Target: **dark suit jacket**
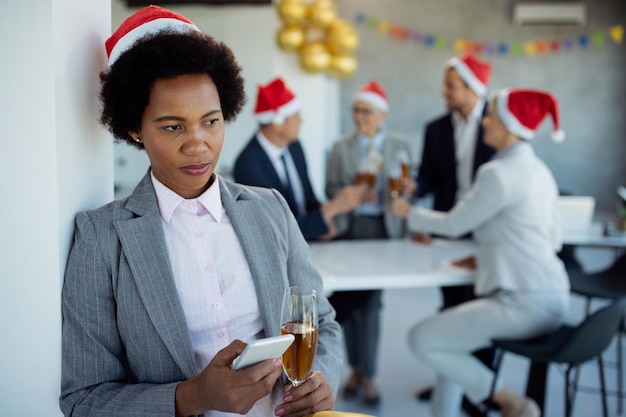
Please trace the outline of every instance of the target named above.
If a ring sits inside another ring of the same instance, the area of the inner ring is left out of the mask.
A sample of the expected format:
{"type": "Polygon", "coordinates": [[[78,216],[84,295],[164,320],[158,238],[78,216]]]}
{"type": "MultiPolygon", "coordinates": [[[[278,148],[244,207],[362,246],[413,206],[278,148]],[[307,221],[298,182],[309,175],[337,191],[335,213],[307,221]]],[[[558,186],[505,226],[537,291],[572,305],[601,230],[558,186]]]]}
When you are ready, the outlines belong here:
{"type": "MultiPolygon", "coordinates": [[[[457,167],[455,151],[454,135],[451,112],[427,124],[425,134],[421,162],[418,175],[419,197],[432,192],[434,197],[434,210],[441,211],[448,211],[456,204],[457,182],[456,171],[457,167]]],[[[480,125],[474,155],[473,177],[480,165],[490,160],[495,150],[483,142],[483,129],[480,125]]]]}
{"type": "Polygon", "coordinates": [[[255,134],[238,156],[234,164],[233,175],[235,181],[242,184],[276,189],[285,197],[295,217],[306,240],[312,240],[327,233],[328,229],[320,210],[321,205],[314,193],[308,175],[308,169],[304,153],[301,144],[297,141],[288,146],[296,167],[303,187],[305,202],[305,215],[299,215],[293,198],[283,185],[269,157],[261,146],[255,134]]]}

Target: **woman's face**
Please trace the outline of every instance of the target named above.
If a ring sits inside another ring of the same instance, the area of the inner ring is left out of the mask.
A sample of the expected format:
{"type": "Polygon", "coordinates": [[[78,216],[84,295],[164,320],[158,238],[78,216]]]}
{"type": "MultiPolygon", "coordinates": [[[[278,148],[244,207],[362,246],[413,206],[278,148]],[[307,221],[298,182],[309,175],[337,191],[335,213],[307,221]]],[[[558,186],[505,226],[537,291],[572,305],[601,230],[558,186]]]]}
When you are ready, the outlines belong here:
{"type": "Polygon", "coordinates": [[[156,178],[173,191],[186,199],[198,197],[208,188],[223,145],[225,130],[219,95],[214,83],[207,74],[195,74],[157,80],[153,85],[148,104],[143,114],[140,132],[129,132],[133,138],[140,138],[143,143],[151,164],[152,171],[156,178]]]}
{"type": "Polygon", "coordinates": [[[386,113],[380,111],[372,103],[361,101],[354,101],[352,111],[355,125],[358,132],[372,138],[378,131],[382,123],[386,117],[386,113]]]}
{"type": "Polygon", "coordinates": [[[484,129],[484,140],[486,144],[498,150],[502,149],[508,145],[511,134],[498,116],[495,107],[495,100],[490,100],[487,111],[481,122],[484,129]]]}

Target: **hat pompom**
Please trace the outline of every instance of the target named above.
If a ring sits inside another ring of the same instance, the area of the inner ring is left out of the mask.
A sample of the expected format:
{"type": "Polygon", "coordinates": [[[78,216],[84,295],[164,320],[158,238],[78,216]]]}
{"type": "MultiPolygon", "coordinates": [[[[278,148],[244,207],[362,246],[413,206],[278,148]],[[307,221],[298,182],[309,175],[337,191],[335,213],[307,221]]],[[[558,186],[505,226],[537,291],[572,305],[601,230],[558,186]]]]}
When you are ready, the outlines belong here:
{"type": "Polygon", "coordinates": [[[566,137],[565,133],[562,129],[558,129],[554,131],[553,131],[551,135],[551,138],[554,142],[559,143],[563,142],[564,141],[566,137]]]}

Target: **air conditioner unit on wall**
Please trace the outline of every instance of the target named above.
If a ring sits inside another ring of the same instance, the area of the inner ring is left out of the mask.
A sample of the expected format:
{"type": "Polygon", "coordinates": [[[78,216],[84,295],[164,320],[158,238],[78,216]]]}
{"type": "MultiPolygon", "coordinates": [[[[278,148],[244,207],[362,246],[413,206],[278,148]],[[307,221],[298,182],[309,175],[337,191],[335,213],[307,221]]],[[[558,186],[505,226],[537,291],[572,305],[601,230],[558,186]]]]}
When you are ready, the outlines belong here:
{"type": "Polygon", "coordinates": [[[513,22],[522,25],[542,25],[546,26],[555,25],[564,26],[562,25],[583,26],[586,22],[586,6],[582,3],[573,3],[567,2],[559,3],[551,2],[549,3],[545,2],[543,3],[515,3],[513,10],[513,22]]]}

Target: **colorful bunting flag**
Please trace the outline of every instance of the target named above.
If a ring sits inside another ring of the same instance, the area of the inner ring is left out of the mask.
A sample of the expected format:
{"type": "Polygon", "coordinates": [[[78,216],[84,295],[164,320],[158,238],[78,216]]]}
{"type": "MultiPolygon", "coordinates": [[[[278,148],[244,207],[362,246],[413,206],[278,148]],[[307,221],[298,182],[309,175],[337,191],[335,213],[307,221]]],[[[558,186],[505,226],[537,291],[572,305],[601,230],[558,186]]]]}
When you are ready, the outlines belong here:
{"type": "Polygon", "coordinates": [[[362,13],[357,13],[355,20],[356,24],[361,24],[382,34],[398,40],[405,41],[411,40],[414,44],[421,44],[427,48],[445,49],[451,47],[455,53],[468,52],[490,55],[496,54],[504,56],[509,54],[516,55],[525,55],[529,57],[542,56],[552,53],[558,53],[562,51],[571,51],[577,46],[582,49],[587,49],[591,46],[605,47],[606,31],[609,37],[617,46],[623,44],[624,30],[623,25],[619,24],[611,27],[605,31],[597,30],[589,34],[581,34],[573,38],[567,37],[561,39],[520,41],[511,43],[503,42],[480,42],[464,39],[454,39],[450,43],[446,37],[433,34],[414,31],[362,13]]]}

